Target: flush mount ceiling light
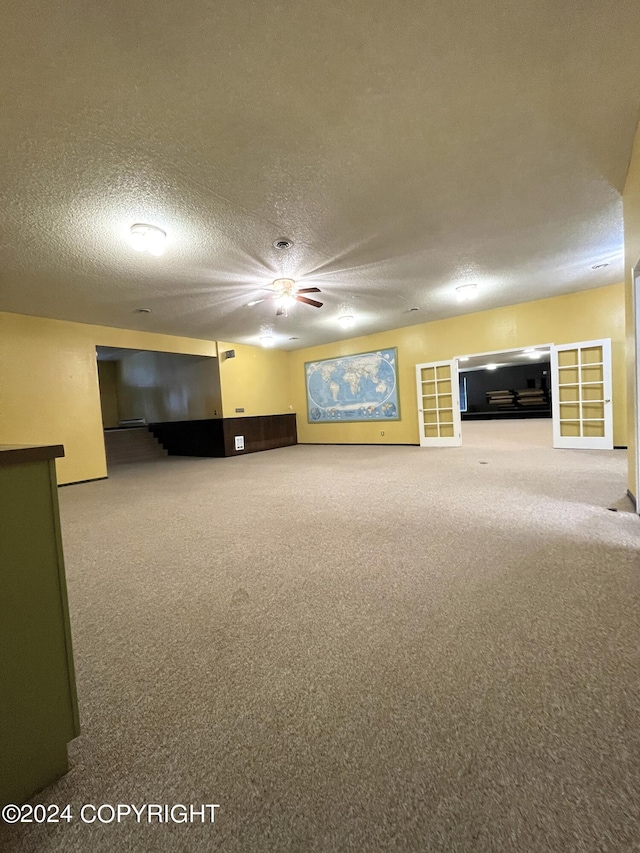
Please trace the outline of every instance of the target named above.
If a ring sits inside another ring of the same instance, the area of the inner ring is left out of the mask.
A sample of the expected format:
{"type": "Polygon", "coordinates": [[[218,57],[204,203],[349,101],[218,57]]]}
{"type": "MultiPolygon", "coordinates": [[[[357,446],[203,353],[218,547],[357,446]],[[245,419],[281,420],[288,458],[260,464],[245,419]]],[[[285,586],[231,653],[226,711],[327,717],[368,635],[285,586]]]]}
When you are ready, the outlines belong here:
{"type": "Polygon", "coordinates": [[[272,347],[274,344],[274,338],[272,332],[265,329],[260,335],[259,339],[261,346],[266,347],[272,347]]]}
{"type": "Polygon", "coordinates": [[[477,298],[477,284],[473,283],[469,284],[465,284],[459,285],[455,288],[457,300],[460,302],[467,301],[477,298]]]}
{"type": "Polygon", "coordinates": [[[344,315],[340,317],[339,316],[338,321],[341,327],[345,329],[350,328],[354,325],[355,321],[354,317],[351,315],[344,315]]]}
{"type": "Polygon", "coordinates": [[[166,232],[156,226],[140,223],[131,226],[129,238],[131,245],[136,251],[147,252],[155,256],[159,256],[163,254],[165,249],[166,236],[166,232]]]}

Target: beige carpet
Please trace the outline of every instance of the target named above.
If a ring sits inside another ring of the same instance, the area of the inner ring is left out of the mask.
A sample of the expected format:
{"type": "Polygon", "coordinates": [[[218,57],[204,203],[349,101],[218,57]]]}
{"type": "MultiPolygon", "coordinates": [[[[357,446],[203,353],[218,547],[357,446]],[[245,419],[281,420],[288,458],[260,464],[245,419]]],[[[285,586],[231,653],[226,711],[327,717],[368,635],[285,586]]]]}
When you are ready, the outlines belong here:
{"type": "Polygon", "coordinates": [[[552,420],[548,418],[527,419],[468,421],[462,421],[462,442],[464,447],[482,447],[502,449],[524,450],[528,448],[552,448],[553,441],[552,420]]]}
{"type": "Polygon", "coordinates": [[[83,732],[71,748],[72,771],[33,802],[71,804],[76,818],[69,824],[0,829],[0,846],[15,853],[146,851],[276,851],[416,851],[515,853],[640,850],[640,518],[606,510],[626,491],[625,454],[514,446],[423,450],[412,447],[294,447],[227,460],[172,459],[121,468],[109,480],[61,489],[61,508],[83,732]],[[215,825],[82,824],[77,816],[84,803],[219,803],[215,825]]]}

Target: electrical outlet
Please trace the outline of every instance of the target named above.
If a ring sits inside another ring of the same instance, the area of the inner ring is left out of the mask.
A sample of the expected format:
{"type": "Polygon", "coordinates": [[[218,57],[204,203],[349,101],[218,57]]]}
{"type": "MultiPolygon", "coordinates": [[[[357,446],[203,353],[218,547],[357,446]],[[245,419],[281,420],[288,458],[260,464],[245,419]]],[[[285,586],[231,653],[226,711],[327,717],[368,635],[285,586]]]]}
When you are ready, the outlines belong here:
{"type": "Polygon", "coordinates": [[[236,451],[240,451],[244,450],[245,447],[244,442],[244,436],[235,436],[235,449],[236,451]]]}

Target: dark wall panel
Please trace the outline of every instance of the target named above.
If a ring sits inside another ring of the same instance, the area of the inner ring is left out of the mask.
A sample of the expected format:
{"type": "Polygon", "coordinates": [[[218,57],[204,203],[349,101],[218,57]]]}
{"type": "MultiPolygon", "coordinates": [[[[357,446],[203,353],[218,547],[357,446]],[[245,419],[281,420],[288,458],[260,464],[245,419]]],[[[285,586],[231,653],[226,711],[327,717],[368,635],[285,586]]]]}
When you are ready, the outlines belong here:
{"type": "Polygon", "coordinates": [[[518,408],[512,412],[500,410],[497,406],[488,403],[487,392],[502,390],[516,391],[529,388],[545,389],[550,393],[550,363],[533,361],[531,364],[515,365],[499,368],[493,371],[479,370],[461,372],[459,377],[466,377],[467,397],[467,412],[463,414],[463,420],[486,416],[491,418],[496,417],[551,417],[551,405],[526,409],[518,408]]]}
{"type": "Polygon", "coordinates": [[[223,419],[225,455],[230,456],[293,445],[297,444],[296,414],[233,418],[227,418],[223,419]],[[244,436],[244,451],[235,451],[235,436],[244,436]]]}
{"type": "Polygon", "coordinates": [[[296,414],[291,414],[221,419],[209,419],[149,424],[149,429],[171,455],[207,457],[233,456],[297,444],[296,414]],[[235,436],[244,436],[244,451],[235,451],[235,436]]]}

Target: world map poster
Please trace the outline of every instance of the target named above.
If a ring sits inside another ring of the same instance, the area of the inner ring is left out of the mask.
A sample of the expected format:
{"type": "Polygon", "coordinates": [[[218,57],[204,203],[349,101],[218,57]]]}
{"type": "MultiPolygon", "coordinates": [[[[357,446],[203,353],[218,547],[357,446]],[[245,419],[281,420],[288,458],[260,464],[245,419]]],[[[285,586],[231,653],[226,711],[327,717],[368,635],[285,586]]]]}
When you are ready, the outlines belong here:
{"type": "Polygon", "coordinates": [[[308,418],[309,423],[360,421],[387,421],[400,419],[397,379],[397,350],[394,348],[305,363],[308,418]]]}

